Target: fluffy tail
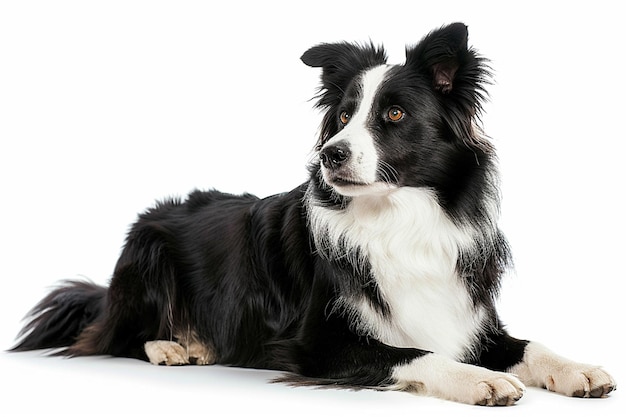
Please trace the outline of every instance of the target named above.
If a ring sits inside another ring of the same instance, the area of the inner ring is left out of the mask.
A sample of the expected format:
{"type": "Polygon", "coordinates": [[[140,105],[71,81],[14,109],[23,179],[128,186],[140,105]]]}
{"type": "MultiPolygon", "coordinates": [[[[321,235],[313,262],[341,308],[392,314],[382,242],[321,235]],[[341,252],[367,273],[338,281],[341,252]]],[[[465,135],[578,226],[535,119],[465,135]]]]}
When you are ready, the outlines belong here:
{"type": "Polygon", "coordinates": [[[28,321],[18,336],[19,342],[10,350],[16,352],[40,349],[59,348],[70,346],[75,342],[76,338],[86,326],[92,323],[104,310],[107,288],[90,282],[76,281],[66,281],[39,302],[27,315],[28,321]]]}

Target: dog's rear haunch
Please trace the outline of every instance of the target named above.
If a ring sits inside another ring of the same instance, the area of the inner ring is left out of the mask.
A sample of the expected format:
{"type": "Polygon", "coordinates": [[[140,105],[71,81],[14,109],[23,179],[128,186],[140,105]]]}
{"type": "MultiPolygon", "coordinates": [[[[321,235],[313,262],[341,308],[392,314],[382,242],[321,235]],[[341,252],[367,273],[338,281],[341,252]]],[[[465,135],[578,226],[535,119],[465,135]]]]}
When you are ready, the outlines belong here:
{"type": "Polygon", "coordinates": [[[468,46],[466,25],[456,23],[433,31],[407,50],[404,65],[387,65],[384,50],[371,44],[334,43],[315,46],[302,55],[303,63],[322,70],[318,107],[325,111],[317,150],[320,157],[310,164],[310,180],[286,193],[262,199],[249,195],[236,196],[215,191],[195,191],[184,200],[165,200],[142,214],[132,227],[108,288],[85,282],[67,282],[35,306],[14,351],[58,347],[65,356],[108,355],[137,358],[164,365],[219,364],[286,371],[284,380],[294,383],[407,390],[471,404],[511,405],[522,397],[525,385],[538,386],[570,396],[604,397],[616,387],[612,378],[600,368],[563,359],[537,343],[510,337],[494,309],[501,276],[511,263],[508,244],[498,228],[499,194],[494,148],[475,126],[490,75],[484,59],[468,46]]]}

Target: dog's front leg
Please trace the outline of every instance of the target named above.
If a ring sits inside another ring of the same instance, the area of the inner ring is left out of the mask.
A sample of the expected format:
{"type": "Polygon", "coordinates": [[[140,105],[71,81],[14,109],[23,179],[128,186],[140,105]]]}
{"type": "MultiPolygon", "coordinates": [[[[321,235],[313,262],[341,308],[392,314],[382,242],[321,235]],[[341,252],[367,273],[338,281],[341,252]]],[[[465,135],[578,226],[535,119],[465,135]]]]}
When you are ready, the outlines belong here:
{"type": "Polygon", "coordinates": [[[579,397],[605,397],[616,388],[616,383],[610,375],[599,367],[575,362],[559,356],[537,342],[531,342],[526,345],[521,362],[509,368],[509,372],[516,374],[528,386],[542,387],[568,396],[579,397]]]}
{"type": "MultiPolygon", "coordinates": [[[[360,337],[353,333],[344,318],[335,316],[316,322],[317,326],[305,332],[308,336],[297,350],[299,374],[310,379],[307,383],[327,385],[355,387],[378,387],[382,389],[392,389],[411,392],[469,404],[488,405],[511,405],[521,398],[524,392],[524,386],[515,375],[504,373],[469,364],[457,362],[442,355],[414,348],[402,348],[387,345],[370,337],[360,337]]],[[[295,376],[278,379],[295,385],[308,384],[295,376]]]]}
{"type": "Polygon", "coordinates": [[[393,378],[397,383],[396,387],[401,390],[410,391],[449,400],[471,404],[492,406],[497,405],[512,405],[522,397],[525,388],[515,375],[507,373],[494,371],[481,367],[464,363],[460,363],[434,353],[429,353],[412,361],[405,365],[398,366],[394,369],[393,378]]]}

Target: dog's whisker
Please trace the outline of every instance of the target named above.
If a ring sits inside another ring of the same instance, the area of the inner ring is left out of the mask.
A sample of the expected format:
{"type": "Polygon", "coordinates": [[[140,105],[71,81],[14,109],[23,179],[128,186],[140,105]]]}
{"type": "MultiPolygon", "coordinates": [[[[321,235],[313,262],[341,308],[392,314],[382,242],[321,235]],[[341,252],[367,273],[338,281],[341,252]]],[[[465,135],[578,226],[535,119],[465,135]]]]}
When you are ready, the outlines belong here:
{"type": "Polygon", "coordinates": [[[397,184],[399,181],[399,176],[397,170],[393,166],[386,162],[381,160],[379,163],[378,172],[382,180],[387,183],[392,184],[397,184]]]}

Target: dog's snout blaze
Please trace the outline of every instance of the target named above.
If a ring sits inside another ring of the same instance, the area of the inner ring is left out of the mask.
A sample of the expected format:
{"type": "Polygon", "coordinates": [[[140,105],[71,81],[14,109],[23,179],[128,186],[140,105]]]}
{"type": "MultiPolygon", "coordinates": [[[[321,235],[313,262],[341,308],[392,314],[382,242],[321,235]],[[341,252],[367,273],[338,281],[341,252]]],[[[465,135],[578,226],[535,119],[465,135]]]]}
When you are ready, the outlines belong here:
{"type": "Polygon", "coordinates": [[[336,169],[342,166],[345,161],[349,159],[351,153],[348,147],[344,144],[338,144],[336,145],[328,146],[321,150],[320,154],[320,158],[322,163],[326,168],[331,169],[336,169]]]}

